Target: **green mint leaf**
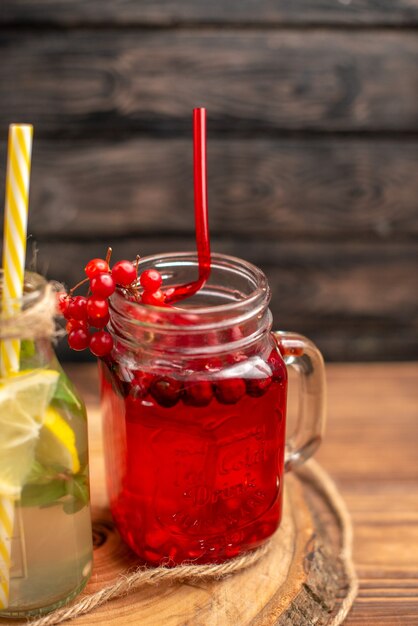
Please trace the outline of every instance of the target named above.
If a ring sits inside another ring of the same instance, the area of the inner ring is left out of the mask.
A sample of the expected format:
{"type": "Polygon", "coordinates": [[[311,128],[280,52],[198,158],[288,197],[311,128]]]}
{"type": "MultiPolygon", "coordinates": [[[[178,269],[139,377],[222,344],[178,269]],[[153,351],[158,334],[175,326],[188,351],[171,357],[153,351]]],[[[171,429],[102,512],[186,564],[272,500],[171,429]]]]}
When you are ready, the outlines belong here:
{"type": "Polygon", "coordinates": [[[44,485],[50,482],[56,478],[56,472],[55,468],[47,467],[43,466],[40,462],[34,459],[29,473],[26,478],[25,484],[31,484],[44,485]]]}
{"type": "Polygon", "coordinates": [[[56,479],[42,485],[40,484],[28,484],[23,487],[21,495],[21,506],[33,507],[38,506],[43,507],[51,505],[61,498],[66,495],[66,481],[61,479],[56,479]]]}
{"type": "Polygon", "coordinates": [[[89,489],[87,479],[84,474],[78,474],[73,476],[71,480],[67,481],[66,486],[66,493],[71,496],[85,505],[89,503],[89,489]]]}
{"type": "Polygon", "coordinates": [[[74,413],[80,416],[85,416],[85,411],[84,406],[81,402],[70,380],[65,373],[61,373],[57,385],[54,395],[52,399],[53,404],[60,406],[64,405],[67,408],[74,413]]]}
{"type": "Polygon", "coordinates": [[[64,512],[69,515],[74,514],[81,510],[86,505],[80,500],[78,500],[74,498],[71,498],[71,499],[64,502],[63,507],[64,512]]]}

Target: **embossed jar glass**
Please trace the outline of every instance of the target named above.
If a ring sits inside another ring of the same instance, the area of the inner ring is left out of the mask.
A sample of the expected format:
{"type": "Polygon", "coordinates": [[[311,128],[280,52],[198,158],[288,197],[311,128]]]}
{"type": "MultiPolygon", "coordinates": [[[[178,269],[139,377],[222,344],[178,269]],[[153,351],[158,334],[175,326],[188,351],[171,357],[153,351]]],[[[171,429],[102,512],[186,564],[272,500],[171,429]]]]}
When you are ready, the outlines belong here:
{"type": "MultiPolygon", "coordinates": [[[[321,441],[324,419],[324,366],[319,350],[307,339],[294,333],[272,332],[272,315],[268,308],[270,292],[266,277],[258,268],[242,260],[222,255],[213,255],[210,279],[200,291],[174,308],[151,307],[132,301],[120,290],[111,297],[109,329],[114,339],[114,353],[100,363],[107,481],[112,513],[122,537],[143,560],[151,564],[169,563],[176,564],[192,560],[198,563],[221,562],[259,546],[277,530],[281,517],[284,471],[303,461],[313,453],[321,441]],[[300,380],[299,412],[294,431],[286,437],[287,366],[296,369],[300,380]]],[[[189,282],[197,275],[198,264],[195,254],[174,253],[140,259],[139,272],[154,266],[162,275],[164,288],[189,282]]]]}

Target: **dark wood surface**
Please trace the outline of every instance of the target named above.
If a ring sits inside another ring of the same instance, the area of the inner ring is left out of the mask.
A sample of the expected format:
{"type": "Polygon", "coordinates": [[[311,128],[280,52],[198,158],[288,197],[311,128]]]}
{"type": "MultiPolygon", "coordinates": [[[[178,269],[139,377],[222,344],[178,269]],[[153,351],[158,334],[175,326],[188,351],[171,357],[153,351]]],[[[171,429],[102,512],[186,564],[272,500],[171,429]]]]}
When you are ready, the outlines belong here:
{"type": "Polygon", "coordinates": [[[315,0],[233,0],[226,2],[222,0],[184,0],[180,2],[175,0],[97,0],[61,0],[57,2],[53,0],[2,0],[0,19],[1,23],[35,23],[71,26],[79,24],[104,24],[108,23],[120,25],[142,24],[167,25],[186,23],[240,23],[248,21],[252,24],[282,25],[301,24],[326,24],[409,25],[418,23],[418,0],[357,0],[353,1],[315,0]]]}
{"type": "MultiPolygon", "coordinates": [[[[354,139],[235,139],[211,138],[208,148],[210,223],[212,235],[219,237],[241,237],[279,241],[294,239],[311,239],[386,241],[415,240],[418,234],[418,141],[354,139]]],[[[194,236],[193,218],[192,152],[190,138],[158,139],[138,138],[124,141],[59,141],[37,139],[34,148],[31,193],[30,232],[40,241],[47,237],[84,238],[91,232],[98,238],[137,236],[194,236]]],[[[4,163],[6,146],[4,142],[0,146],[0,161],[4,163]]],[[[4,196],[4,180],[0,178],[0,197],[4,196]]]]}
{"type": "Polygon", "coordinates": [[[5,29],[1,37],[0,83],[11,87],[6,98],[0,98],[0,119],[5,120],[13,112],[14,118],[31,119],[36,126],[38,136],[51,135],[131,137],[134,132],[175,133],[190,131],[191,110],[195,104],[205,105],[210,113],[210,128],[215,132],[248,132],[253,135],[274,130],[301,131],[416,131],[418,126],[417,89],[418,38],[414,32],[313,30],[308,33],[291,31],[183,30],[153,31],[129,28],[122,31],[105,29],[34,32],[5,29]]]}
{"type": "Polygon", "coordinates": [[[273,287],[272,307],[277,325],[311,335],[329,359],[418,359],[418,294],[415,284],[418,271],[418,176],[418,77],[418,0],[291,0],[212,0],[88,0],[2,0],[0,10],[0,163],[5,164],[5,142],[8,122],[25,121],[35,125],[29,232],[39,247],[39,269],[71,286],[79,279],[84,261],[112,245],[118,257],[194,248],[191,148],[191,109],[204,104],[209,112],[209,201],[214,250],[246,258],[264,268],[273,287]]]}
{"type": "MultiPolygon", "coordinates": [[[[360,580],[360,591],[351,613],[345,622],[346,626],[416,626],[418,622],[418,509],[417,502],[418,480],[418,384],[418,364],[335,364],[327,366],[328,392],[328,420],[325,439],[316,458],[335,480],[349,508],[354,526],[354,560],[360,580]]],[[[100,433],[96,368],[92,365],[67,366],[68,371],[83,393],[90,411],[90,445],[97,449],[100,433]]],[[[93,453],[92,476],[101,476],[102,459],[93,453]]],[[[102,483],[95,486],[96,491],[105,487],[102,483]]]]}

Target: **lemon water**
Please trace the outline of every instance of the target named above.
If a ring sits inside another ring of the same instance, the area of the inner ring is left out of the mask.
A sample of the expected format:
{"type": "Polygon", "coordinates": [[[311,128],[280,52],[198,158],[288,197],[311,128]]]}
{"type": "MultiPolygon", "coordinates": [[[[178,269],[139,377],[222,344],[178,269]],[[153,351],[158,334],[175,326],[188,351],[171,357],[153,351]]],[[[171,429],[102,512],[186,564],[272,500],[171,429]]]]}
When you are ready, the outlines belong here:
{"type": "Polygon", "coordinates": [[[11,554],[12,566],[9,595],[9,608],[16,618],[21,615],[39,614],[40,604],[43,612],[54,608],[73,598],[84,586],[88,580],[92,569],[90,509],[87,505],[74,514],[66,514],[60,504],[49,507],[16,507],[16,516],[20,529],[13,540],[11,554]]]}
{"type": "Polygon", "coordinates": [[[13,534],[10,540],[9,586],[7,607],[0,610],[1,616],[20,617],[43,613],[63,604],[77,594],[87,582],[92,568],[92,541],[89,503],[87,429],[85,408],[66,375],[56,367],[23,370],[0,381],[0,496],[14,502],[14,515],[13,534]]]}

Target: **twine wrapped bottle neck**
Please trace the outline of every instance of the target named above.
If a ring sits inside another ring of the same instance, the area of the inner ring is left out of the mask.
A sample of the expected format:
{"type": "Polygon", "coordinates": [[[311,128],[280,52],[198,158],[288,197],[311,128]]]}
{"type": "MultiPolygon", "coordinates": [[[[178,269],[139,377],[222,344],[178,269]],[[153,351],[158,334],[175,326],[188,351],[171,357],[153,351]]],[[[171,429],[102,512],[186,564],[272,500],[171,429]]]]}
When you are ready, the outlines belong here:
{"type": "MultiPolygon", "coordinates": [[[[56,329],[55,321],[56,309],[56,294],[58,290],[58,285],[52,282],[48,282],[41,276],[32,272],[25,272],[24,295],[19,302],[8,300],[2,303],[0,318],[0,340],[21,339],[37,339],[44,338],[53,339],[60,333],[56,329]]],[[[0,274],[0,284],[2,285],[4,275],[0,274]]]]}

